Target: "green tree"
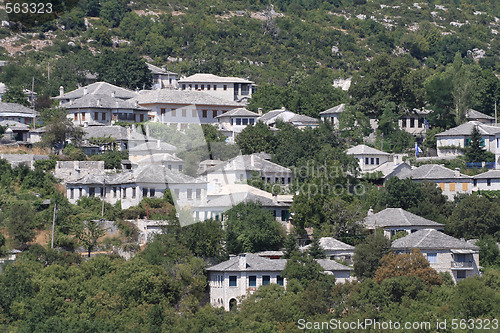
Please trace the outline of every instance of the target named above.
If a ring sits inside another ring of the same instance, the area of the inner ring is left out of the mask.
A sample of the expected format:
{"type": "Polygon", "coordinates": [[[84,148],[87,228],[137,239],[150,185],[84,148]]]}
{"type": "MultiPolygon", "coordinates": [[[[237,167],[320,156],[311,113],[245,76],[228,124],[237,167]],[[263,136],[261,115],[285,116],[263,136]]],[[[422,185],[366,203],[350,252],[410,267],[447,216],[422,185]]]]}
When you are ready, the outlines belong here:
{"type": "Polygon", "coordinates": [[[284,241],[283,248],[283,254],[284,252],[283,258],[285,259],[289,259],[295,252],[299,251],[299,248],[296,234],[293,232],[289,232],[284,241]]]}
{"type": "Polygon", "coordinates": [[[28,242],[30,242],[35,236],[35,229],[33,221],[34,221],[35,213],[33,207],[28,202],[15,202],[10,205],[8,213],[7,226],[7,230],[11,238],[15,241],[14,245],[22,249],[26,248],[28,242]]]}
{"type": "Polygon", "coordinates": [[[475,245],[479,246],[480,250],[479,254],[481,259],[481,265],[486,266],[500,266],[500,252],[497,243],[497,239],[490,235],[485,235],[477,241],[475,245]]]}
{"type": "Polygon", "coordinates": [[[0,234],[0,257],[3,256],[3,255],[5,251],[5,245],[6,241],[5,237],[1,231],[0,234]]]}
{"type": "Polygon", "coordinates": [[[29,107],[30,105],[26,95],[25,95],[22,87],[18,86],[7,86],[7,90],[2,96],[2,102],[9,103],[15,103],[20,104],[24,106],[29,107]]]}
{"type": "Polygon", "coordinates": [[[360,243],[355,247],[355,251],[353,259],[355,275],[361,280],[372,278],[380,265],[380,261],[384,255],[385,255],[389,252],[391,244],[390,240],[385,237],[382,233],[374,233],[365,238],[365,243],[360,243]]]}
{"type": "Polygon", "coordinates": [[[99,243],[98,239],[105,235],[105,230],[101,226],[99,221],[92,220],[88,221],[84,221],[79,225],[75,231],[76,236],[83,246],[87,249],[88,253],[88,257],[90,257],[92,251],[97,247],[99,243]]]}
{"type": "Polygon", "coordinates": [[[115,85],[131,89],[148,89],[151,87],[152,79],[152,74],[145,62],[142,58],[128,51],[106,51],[99,57],[99,61],[97,62],[96,71],[98,75],[98,79],[115,85]]]}
{"type": "Polygon", "coordinates": [[[298,280],[302,286],[307,286],[311,281],[320,279],[323,271],[323,269],[319,263],[310,255],[306,253],[299,252],[295,252],[287,262],[283,271],[283,276],[289,280],[294,279],[298,280]]]}
{"type": "Polygon", "coordinates": [[[313,239],[307,251],[308,254],[315,259],[322,259],[326,258],[326,254],[324,250],[320,245],[319,238],[317,237],[313,237],[313,239]]]}
{"type": "Polygon", "coordinates": [[[227,217],[225,221],[226,225],[227,240],[226,244],[228,253],[238,254],[244,252],[257,252],[267,250],[277,250],[281,247],[284,237],[284,231],[279,222],[276,221],[271,212],[262,207],[260,203],[251,202],[245,203],[241,202],[226,212],[227,217]]]}
{"type": "Polygon", "coordinates": [[[240,148],[243,154],[249,154],[263,152],[269,153],[273,153],[275,149],[276,145],[276,138],[273,132],[265,124],[261,122],[257,122],[254,126],[247,126],[242,132],[238,134],[236,138],[236,142],[240,148]]]}
{"type": "Polygon", "coordinates": [[[380,197],[381,205],[394,208],[401,208],[407,210],[418,205],[418,203],[422,201],[422,196],[421,185],[408,178],[406,179],[400,179],[396,177],[392,177],[386,182],[385,187],[385,191],[380,197]]]}
{"type": "Polygon", "coordinates": [[[196,256],[205,258],[210,257],[219,259],[225,257],[225,249],[224,244],[225,238],[225,234],[220,221],[210,219],[205,221],[200,222],[189,225],[182,228],[182,234],[186,247],[196,256]]]}
{"type": "Polygon", "coordinates": [[[362,226],[360,222],[365,214],[361,203],[357,200],[353,198],[351,202],[347,202],[338,197],[334,197],[332,198],[327,198],[324,203],[323,207],[326,223],[322,225],[320,229],[322,235],[332,236],[337,239],[345,240],[348,238],[354,237],[361,232],[362,226]]]}
{"type": "Polygon", "coordinates": [[[75,126],[71,120],[66,117],[66,110],[63,108],[59,108],[52,113],[52,115],[48,121],[46,127],[46,131],[42,138],[42,142],[48,146],[58,151],[63,148],[65,144],[69,141],[76,145],[80,143],[83,137],[83,130],[79,127],[75,126]]]}
{"type": "Polygon", "coordinates": [[[486,156],[485,155],[485,151],[482,146],[483,145],[481,134],[475,125],[471,132],[470,141],[468,147],[466,147],[465,154],[467,162],[481,162],[485,161],[486,156]]]}

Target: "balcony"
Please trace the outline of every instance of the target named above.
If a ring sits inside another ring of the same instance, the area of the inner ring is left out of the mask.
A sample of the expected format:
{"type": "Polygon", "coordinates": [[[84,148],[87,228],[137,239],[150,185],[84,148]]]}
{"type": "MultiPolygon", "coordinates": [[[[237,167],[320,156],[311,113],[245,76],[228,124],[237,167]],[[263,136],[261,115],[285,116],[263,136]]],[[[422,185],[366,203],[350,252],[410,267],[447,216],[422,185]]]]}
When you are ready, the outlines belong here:
{"type": "Polygon", "coordinates": [[[451,269],[471,269],[471,271],[474,267],[474,262],[472,261],[452,261],[451,264],[451,269]]]}

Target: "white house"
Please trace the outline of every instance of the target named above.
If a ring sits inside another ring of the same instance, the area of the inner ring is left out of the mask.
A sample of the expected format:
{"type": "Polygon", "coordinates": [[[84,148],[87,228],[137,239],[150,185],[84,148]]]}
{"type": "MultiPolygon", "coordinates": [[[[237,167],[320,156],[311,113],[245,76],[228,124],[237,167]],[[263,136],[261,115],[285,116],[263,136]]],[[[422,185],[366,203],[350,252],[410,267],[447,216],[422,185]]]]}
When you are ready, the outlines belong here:
{"type": "Polygon", "coordinates": [[[252,93],[254,92],[255,86],[254,82],[249,80],[235,77],[223,77],[211,74],[198,73],[190,76],[179,79],[179,86],[181,90],[189,90],[202,91],[213,96],[221,99],[241,102],[245,102],[252,97],[252,93]]]}
{"type": "Polygon", "coordinates": [[[429,115],[430,111],[425,109],[415,109],[411,112],[407,112],[398,120],[399,128],[417,137],[421,137],[424,136],[427,130],[427,126],[424,123],[424,119],[429,115]]]}
{"type": "Polygon", "coordinates": [[[392,162],[393,160],[391,154],[370,147],[363,144],[350,148],[346,152],[346,154],[351,155],[359,160],[359,164],[361,172],[374,172],[372,171],[385,163],[392,162]]]}
{"type": "Polygon", "coordinates": [[[498,164],[500,161],[500,127],[491,125],[486,125],[479,121],[470,121],[468,122],[440,133],[436,134],[437,152],[438,156],[442,157],[445,156],[456,156],[463,155],[466,147],[470,145],[470,137],[474,127],[476,127],[481,135],[481,146],[487,151],[494,153],[496,157],[495,160],[498,164]]]}
{"type": "Polygon", "coordinates": [[[178,87],[178,74],[156,66],[149,63],[146,63],[153,76],[152,89],[163,89],[167,88],[174,89],[178,87]]]}
{"type": "Polygon", "coordinates": [[[138,103],[141,106],[150,110],[150,118],[161,123],[176,125],[180,130],[184,125],[191,124],[214,124],[218,122],[218,116],[231,110],[242,106],[243,105],[232,100],[224,99],[199,91],[160,89],[155,90],[141,91],[137,97],[131,100],[138,103]]]}
{"type": "Polygon", "coordinates": [[[250,111],[244,108],[236,108],[217,116],[219,127],[219,131],[225,135],[229,138],[229,142],[234,142],[235,137],[240,133],[248,126],[253,126],[259,116],[259,114],[250,111]]]}
{"type": "Polygon", "coordinates": [[[479,256],[479,247],[465,241],[454,238],[434,229],[422,229],[399,239],[393,242],[391,248],[398,253],[405,252],[409,252],[413,249],[419,249],[429,262],[431,267],[440,272],[446,272],[450,273],[454,281],[457,282],[463,279],[471,276],[480,275],[479,256]]]}
{"type": "Polygon", "coordinates": [[[370,210],[367,217],[363,220],[363,224],[366,229],[375,231],[376,229],[383,230],[385,236],[390,239],[393,236],[399,231],[403,231],[410,234],[423,229],[429,229],[444,230],[444,225],[424,218],[406,211],[400,208],[387,208],[375,214],[370,210]]]}
{"type": "Polygon", "coordinates": [[[106,82],[99,81],[77,89],[67,93],[64,92],[64,88],[62,86],[60,87],[59,96],[52,98],[59,101],[61,106],[63,106],[70,101],[78,99],[86,95],[98,95],[113,96],[116,98],[123,100],[127,100],[136,96],[138,94],[131,90],[120,87],[110,84],[106,82]]]}
{"type": "MultiPolygon", "coordinates": [[[[354,250],[355,250],[354,246],[344,243],[332,237],[323,237],[319,239],[320,247],[323,249],[327,257],[332,260],[337,260],[344,261],[350,264],[352,263],[352,258],[354,254],[354,250]]],[[[311,244],[299,248],[303,251],[307,251],[311,246],[311,244]]]]}
{"type": "MultiPolygon", "coordinates": [[[[280,285],[286,288],[287,283],[286,279],[281,276],[286,264],[286,259],[268,259],[252,253],[246,253],[236,256],[231,254],[230,259],[217,265],[207,268],[210,293],[210,302],[213,307],[223,307],[227,311],[231,310],[241,302],[242,298],[253,293],[261,286],[273,283],[280,285]]],[[[336,281],[341,282],[349,281],[351,277],[352,268],[340,264],[332,260],[325,259],[321,259],[317,261],[323,268],[326,274],[332,274],[336,277],[336,281]]]]}
{"type": "Polygon", "coordinates": [[[339,129],[339,123],[340,125],[339,119],[340,115],[345,109],[345,104],[341,104],[336,106],[321,112],[320,111],[320,116],[322,121],[330,123],[335,129],[339,129]]]}
{"type": "Polygon", "coordinates": [[[473,186],[472,191],[500,191],[500,170],[489,170],[489,171],[473,176],[473,186]]]}
{"type": "Polygon", "coordinates": [[[459,170],[451,170],[441,165],[433,164],[426,164],[414,169],[402,178],[410,178],[416,182],[429,181],[434,183],[441,188],[443,195],[447,196],[449,200],[453,200],[456,194],[461,193],[470,194],[472,191],[473,180],[471,176],[461,174],[459,170]]]}
{"type": "Polygon", "coordinates": [[[289,123],[296,127],[300,129],[309,128],[313,128],[318,127],[320,123],[318,119],[303,115],[297,114],[291,111],[286,110],[284,107],[282,109],[272,110],[264,114],[258,118],[258,121],[265,123],[269,127],[274,128],[276,127],[276,123],[280,121],[285,123],[289,123]]]}

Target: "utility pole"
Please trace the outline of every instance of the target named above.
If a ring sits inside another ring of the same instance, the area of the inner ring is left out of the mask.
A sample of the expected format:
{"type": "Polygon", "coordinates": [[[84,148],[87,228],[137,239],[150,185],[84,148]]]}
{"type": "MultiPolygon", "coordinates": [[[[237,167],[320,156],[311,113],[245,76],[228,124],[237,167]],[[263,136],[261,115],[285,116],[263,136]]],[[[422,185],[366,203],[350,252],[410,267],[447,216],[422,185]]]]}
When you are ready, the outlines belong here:
{"type": "Polygon", "coordinates": [[[497,124],[497,103],[495,99],[495,124],[497,124]]]}
{"type": "Polygon", "coordinates": [[[55,223],[57,211],[56,213],[57,205],[57,203],[55,203],[54,208],[53,218],[52,231],[51,244],[51,248],[55,247],[54,246],[54,237],[55,223]]]}

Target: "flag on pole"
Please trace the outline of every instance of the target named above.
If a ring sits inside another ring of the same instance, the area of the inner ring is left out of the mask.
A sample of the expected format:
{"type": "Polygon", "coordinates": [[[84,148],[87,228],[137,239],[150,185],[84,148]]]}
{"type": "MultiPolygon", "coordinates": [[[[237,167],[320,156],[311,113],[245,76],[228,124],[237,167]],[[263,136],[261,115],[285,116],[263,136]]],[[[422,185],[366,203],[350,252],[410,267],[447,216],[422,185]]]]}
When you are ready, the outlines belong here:
{"type": "Polygon", "coordinates": [[[425,124],[427,131],[429,128],[429,123],[426,119],[425,117],[423,120],[424,126],[425,124]]]}
{"type": "Polygon", "coordinates": [[[418,145],[416,141],[415,144],[415,156],[418,157],[418,154],[423,152],[418,145]]]}

